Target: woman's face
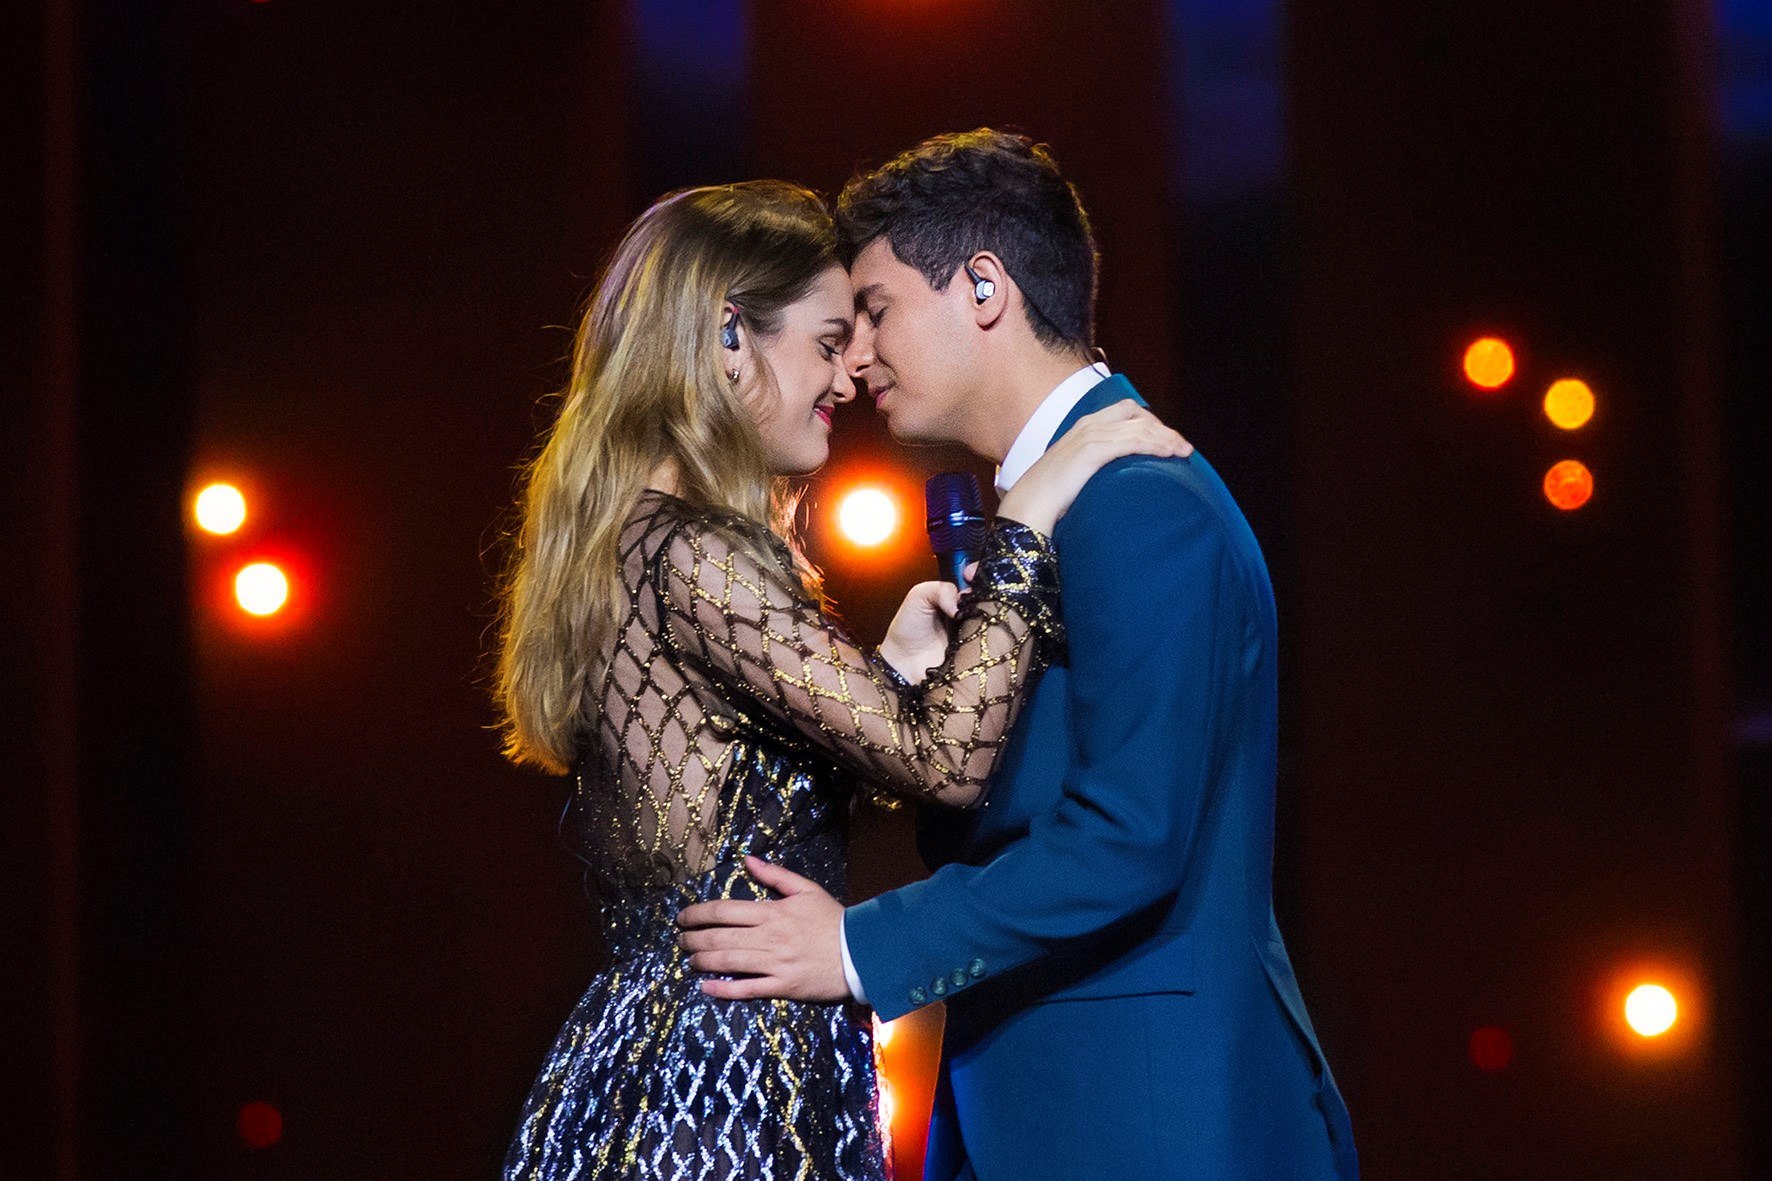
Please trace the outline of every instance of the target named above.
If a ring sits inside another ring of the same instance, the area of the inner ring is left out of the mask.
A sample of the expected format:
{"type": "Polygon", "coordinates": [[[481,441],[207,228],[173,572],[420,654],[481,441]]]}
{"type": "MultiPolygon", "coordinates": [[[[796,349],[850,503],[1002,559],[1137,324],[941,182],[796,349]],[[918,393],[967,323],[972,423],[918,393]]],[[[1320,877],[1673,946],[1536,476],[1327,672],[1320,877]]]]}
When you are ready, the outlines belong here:
{"type": "Polygon", "coordinates": [[[852,295],[848,274],[841,266],[832,266],[820,275],[807,295],[784,310],[780,332],[765,340],[743,333],[738,357],[741,395],[756,417],[771,470],[777,475],[805,475],[826,463],[835,406],[854,398],[854,385],[844,369],[843,352],[854,330],[852,295]],[[747,350],[760,351],[776,381],[773,392],[747,350]]]}

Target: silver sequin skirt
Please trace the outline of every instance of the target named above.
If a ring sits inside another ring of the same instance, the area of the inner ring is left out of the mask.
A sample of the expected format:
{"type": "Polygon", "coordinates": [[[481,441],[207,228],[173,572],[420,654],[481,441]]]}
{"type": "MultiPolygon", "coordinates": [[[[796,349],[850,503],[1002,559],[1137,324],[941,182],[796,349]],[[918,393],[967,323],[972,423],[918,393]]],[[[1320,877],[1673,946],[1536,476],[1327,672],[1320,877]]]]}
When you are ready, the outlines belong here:
{"type": "Polygon", "coordinates": [[[850,1006],[718,999],[704,995],[681,953],[654,948],[618,961],[596,978],[561,1031],[531,1091],[505,1162],[506,1181],[601,1179],[660,1181],[889,1181],[891,1174],[879,1121],[872,1031],[860,1011],[850,1006]]]}

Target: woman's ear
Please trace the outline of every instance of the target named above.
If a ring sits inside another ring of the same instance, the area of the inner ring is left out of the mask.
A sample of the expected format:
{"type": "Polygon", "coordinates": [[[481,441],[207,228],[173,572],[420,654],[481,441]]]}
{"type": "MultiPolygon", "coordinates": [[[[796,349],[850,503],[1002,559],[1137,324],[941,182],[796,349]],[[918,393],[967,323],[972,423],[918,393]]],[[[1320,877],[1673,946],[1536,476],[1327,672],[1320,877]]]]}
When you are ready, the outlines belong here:
{"type": "Polygon", "coordinates": [[[729,381],[736,387],[741,382],[748,360],[747,333],[743,332],[739,310],[734,304],[727,302],[722,305],[719,337],[723,352],[722,367],[729,381]]]}

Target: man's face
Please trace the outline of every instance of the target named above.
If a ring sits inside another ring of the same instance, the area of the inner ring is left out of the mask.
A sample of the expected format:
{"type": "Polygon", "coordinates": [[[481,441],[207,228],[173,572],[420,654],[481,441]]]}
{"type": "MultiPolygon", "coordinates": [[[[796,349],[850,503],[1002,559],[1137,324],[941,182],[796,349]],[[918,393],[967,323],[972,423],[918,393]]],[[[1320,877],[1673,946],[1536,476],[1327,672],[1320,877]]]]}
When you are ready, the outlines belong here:
{"type": "Polygon", "coordinates": [[[944,291],[934,291],[919,271],[899,260],[884,236],[868,244],[858,255],[850,272],[856,296],[856,333],[847,352],[847,368],[887,419],[890,432],[899,441],[938,443],[963,441],[967,435],[964,421],[972,372],[971,354],[976,345],[976,324],[968,296],[970,284],[950,282],[944,291]]]}

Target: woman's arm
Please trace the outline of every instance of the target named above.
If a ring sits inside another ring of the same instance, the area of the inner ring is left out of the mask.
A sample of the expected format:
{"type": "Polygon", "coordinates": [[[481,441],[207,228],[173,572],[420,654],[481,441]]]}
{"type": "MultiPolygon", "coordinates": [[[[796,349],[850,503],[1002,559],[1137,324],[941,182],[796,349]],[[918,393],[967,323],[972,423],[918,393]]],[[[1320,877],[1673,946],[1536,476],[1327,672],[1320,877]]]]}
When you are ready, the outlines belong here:
{"type": "Polygon", "coordinates": [[[990,527],[970,596],[956,617],[955,636],[944,661],[914,688],[877,655],[858,646],[810,599],[783,563],[760,560],[736,541],[735,527],[705,519],[686,519],[666,538],[654,557],[662,636],[681,656],[715,682],[799,733],[849,771],[895,794],[933,799],[962,808],[979,804],[1034,672],[1062,645],[1055,554],[1048,538],[1016,522],[999,517],[990,527]]]}

